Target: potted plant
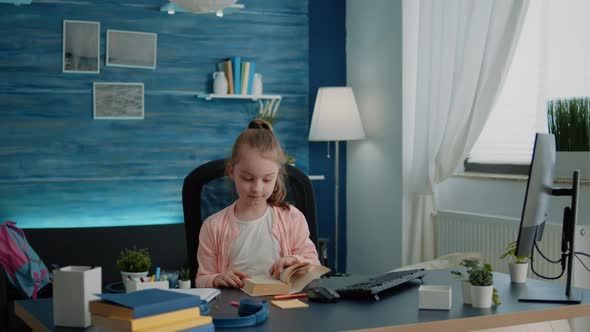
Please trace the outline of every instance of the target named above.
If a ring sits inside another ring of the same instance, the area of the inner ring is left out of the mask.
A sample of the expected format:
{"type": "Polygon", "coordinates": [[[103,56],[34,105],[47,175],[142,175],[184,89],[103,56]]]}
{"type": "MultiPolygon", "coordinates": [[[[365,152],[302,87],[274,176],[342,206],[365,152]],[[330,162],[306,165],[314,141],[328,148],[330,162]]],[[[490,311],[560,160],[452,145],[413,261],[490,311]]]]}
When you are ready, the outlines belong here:
{"type": "Polygon", "coordinates": [[[179,271],[179,279],[178,283],[180,289],[187,289],[191,288],[190,271],[189,269],[185,267],[181,267],[179,271]]]}
{"type": "Polygon", "coordinates": [[[503,259],[509,256],[512,257],[513,261],[509,263],[509,267],[511,282],[516,283],[522,283],[526,282],[528,269],[528,259],[531,257],[527,255],[516,255],[516,251],[517,241],[513,241],[507,245],[503,254],[500,258],[503,259]]]}
{"type": "Polygon", "coordinates": [[[469,280],[471,284],[471,298],[472,306],[478,308],[490,308],[493,302],[496,305],[500,304],[498,292],[493,286],[493,279],[492,268],[490,264],[485,264],[483,265],[479,265],[469,270],[469,280]]]}
{"type": "Polygon", "coordinates": [[[459,265],[466,267],[466,272],[459,271],[455,270],[450,272],[456,280],[462,281],[462,288],[463,300],[465,304],[471,304],[471,284],[469,280],[469,276],[470,270],[477,266],[478,262],[475,260],[463,260],[459,265]]]}
{"type": "Polygon", "coordinates": [[[121,272],[122,277],[124,282],[129,279],[138,280],[142,277],[147,277],[149,269],[151,265],[151,261],[148,250],[147,248],[138,249],[134,245],[133,248],[126,248],[121,251],[119,257],[116,261],[116,264],[121,272]]]}
{"type": "Polygon", "coordinates": [[[555,174],[556,178],[571,178],[574,169],[580,169],[582,176],[586,179],[590,173],[590,97],[578,97],[576,98],[569,98],[549,100],[547,105],[548,129],[550,133],[555,135],[557,155],[556,161],[555,174]]]}

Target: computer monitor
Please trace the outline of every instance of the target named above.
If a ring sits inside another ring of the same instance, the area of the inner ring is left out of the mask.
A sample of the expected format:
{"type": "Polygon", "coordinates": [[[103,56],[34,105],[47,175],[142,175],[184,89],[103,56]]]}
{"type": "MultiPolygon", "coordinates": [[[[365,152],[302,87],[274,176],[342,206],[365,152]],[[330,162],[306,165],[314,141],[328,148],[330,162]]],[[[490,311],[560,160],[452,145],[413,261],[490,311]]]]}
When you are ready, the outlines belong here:
{"type": "MultiPolygon", "coordinates": [[[[566,285],[565,292],[556,289],[527,287],[527,292],[520,297],[518,301],[535,302],[572,303],[580,303],[580,293],[572,291],[571,286],[574,252],[574,233],[577,216],[579,182],[579,170],[573,171],[573,182],[571,188],[553,188],[556,154],[555,138],[553,134],[544,134],[538,133],[536,135],[523,207],[517,240],[516,255],[533,256],[536,241],[541,241],[544,227],[547,220],[547,210],[551,196],[571,196],[571,205],[564,208],[563,220],[562,253],[559,262],[564,272],[567,264],[566,285]]],[[[534,273],[534,260],[531,259],[531,267],[534,273]]]]}
{"type": "Polygon", "coordinates": [[[520,225],[517,242],[516,255],[523,256],[528,256],[532,253],[533,247],[535,241],[541,241],[544,227],[547,220],[547,207],[552,194],[554,178],[554,171],[556,155],[556,148],[554,135],[550,134],[543,134],[537,133],[535,139],[532,160],[529,169],[529,173],[522,212],[520,225]]]}

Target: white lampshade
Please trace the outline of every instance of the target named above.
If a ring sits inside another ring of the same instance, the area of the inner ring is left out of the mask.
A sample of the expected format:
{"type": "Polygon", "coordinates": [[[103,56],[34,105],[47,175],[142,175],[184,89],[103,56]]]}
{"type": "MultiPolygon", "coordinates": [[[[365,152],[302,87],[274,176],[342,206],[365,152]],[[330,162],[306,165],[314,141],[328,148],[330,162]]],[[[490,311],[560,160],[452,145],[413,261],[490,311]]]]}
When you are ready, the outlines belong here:
{"type": "Polygon", "coordinates": [[[365,136],[358,109],[353,92],[351,87],[323,87],[318,90],[311,123],[308,140],[313,141],[334,141],[363,139],[365,136]]]}

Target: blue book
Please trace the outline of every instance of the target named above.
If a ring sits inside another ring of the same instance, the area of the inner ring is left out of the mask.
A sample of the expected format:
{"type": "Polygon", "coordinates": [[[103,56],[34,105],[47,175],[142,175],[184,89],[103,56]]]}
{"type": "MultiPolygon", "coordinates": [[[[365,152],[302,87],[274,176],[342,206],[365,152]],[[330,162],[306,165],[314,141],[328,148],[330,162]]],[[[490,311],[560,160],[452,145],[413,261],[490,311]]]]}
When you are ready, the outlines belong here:
{"type": "Polygon", "coordinates": [[[233,76],[234,82],[234,94],[241,94],[241,70],[242,72],[241,63],[241,58],[238,56],[233,56],[235,57],[231,57],[232,64],[234,77],[233,76]]]}
{"type": "Polygon", "coordinates": [[[147,289],[126,294],[122,293],[109,293],[97,294],[104,302],[121,307],[122,317],[126,313],[130,311],[132,318],[140,318],[174,311],[196,307],[200,306],[202,301],[200,297],[193,295],[158,289],[147,289]]]}
{"type": "Polygon", "coordinates": [[[256,64],[254,61],[251,61],[250,64],[248,82],[248,89],[247,94],[250,95],[252,94],[252,85],[253,77],[255,72],[256,64]]]}
{"type": "Polygon", "coordinates": [[[184,330],[181,331],[183,332],[213,332],[215,331],[214,324],[212,323],[208,324],[199,326],[184,330]]]}

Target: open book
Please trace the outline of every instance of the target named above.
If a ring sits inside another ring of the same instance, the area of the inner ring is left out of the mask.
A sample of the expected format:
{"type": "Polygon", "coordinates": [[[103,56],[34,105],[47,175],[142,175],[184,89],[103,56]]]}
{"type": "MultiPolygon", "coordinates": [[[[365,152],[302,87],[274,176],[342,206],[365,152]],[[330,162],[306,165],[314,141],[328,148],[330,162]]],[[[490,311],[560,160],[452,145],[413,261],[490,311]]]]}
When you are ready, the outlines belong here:
{"type": "Polygon", "coordinates": [[[292,265],[284,269],[280,276],[279,280],[267,275],[261,276],[254,276],[243,279],[244,285],[241,289],[250,296],[255,296],[276,295],[291,294],[299,292],[309,284],[312,280],[317,279],[324,274],[331,270],[326,267],[318,265],[312,265],[305,262],[292,265]]]}

